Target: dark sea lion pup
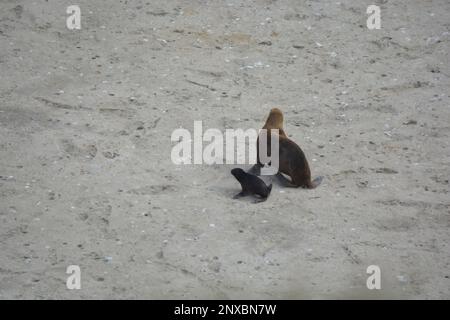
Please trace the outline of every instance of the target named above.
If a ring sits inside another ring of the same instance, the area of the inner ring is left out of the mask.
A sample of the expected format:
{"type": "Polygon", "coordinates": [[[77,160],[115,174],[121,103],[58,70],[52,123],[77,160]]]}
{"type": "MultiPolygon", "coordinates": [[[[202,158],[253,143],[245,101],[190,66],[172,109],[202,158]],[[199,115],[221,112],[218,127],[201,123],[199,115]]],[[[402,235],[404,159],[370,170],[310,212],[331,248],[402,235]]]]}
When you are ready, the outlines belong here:
{"type": "Polygon", "coordinates": [[[260,198],[260,200],[255,201],[255,203],[260,202],[267,200],[272,188],[272,183],[268,187],[263,180],[252,174],[247,173],[243,170],[239,168],[231,169],[231,173],[239,182],[241,184],[242,190],[241,192],[234,196],[235,199],[249,195],[258,195],[260,198]]]}

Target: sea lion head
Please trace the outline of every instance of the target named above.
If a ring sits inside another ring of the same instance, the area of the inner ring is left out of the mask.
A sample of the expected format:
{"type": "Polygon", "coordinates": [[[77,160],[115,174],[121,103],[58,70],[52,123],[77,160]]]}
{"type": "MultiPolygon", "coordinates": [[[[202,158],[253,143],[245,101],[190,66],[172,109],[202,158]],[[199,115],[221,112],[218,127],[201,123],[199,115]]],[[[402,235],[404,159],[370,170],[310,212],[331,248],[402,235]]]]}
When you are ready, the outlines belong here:
{"type": "Polygon", "coordinates": [[[231,170],[231,173],[236,179],[240,180],[238,179],[243,176],[244,174],[245,176],[245,171],[240,168],[235,168],[231,170]]]}
{"type": "Polygon", "coordinates": [[[283,127],[283,114],[281,110],[277,108],[272,108],[270,112],[269,116],[267,119],[264,127],[267,128],[275,128],[282,129],[283,127]]]}

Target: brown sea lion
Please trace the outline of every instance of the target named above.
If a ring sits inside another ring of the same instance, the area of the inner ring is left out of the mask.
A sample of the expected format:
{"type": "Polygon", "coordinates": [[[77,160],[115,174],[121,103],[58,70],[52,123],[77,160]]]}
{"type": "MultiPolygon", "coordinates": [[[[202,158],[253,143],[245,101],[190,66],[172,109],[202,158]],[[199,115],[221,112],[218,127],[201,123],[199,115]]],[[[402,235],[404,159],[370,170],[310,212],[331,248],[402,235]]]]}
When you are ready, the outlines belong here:
{"type": "MultiPolygon", "coordinates": [[[[283,128],[283,115],[280,109],[275,108],[270,111],[269,116],[263,128],[268,130],[273,129],[279,129],[279,173],[283,173],[287,175],[292,179],[289,181],[279,174],[279,178],[284,178],[286,185],[292,187],[300,187],[312,189],[318,186],[324,178],[322,177],[318,177],[311,181],[311,172],[305,154],[298,145],[287,137],[283,128]]],[[[258,172],[258,165],[260,169],[264,164],[260,162],[259,151],[259,138],[258,140],[257,150],[258,154],[257,164],[250,170],[253,172],[258,172]]],[[[271,144],[270,133],[268,131],[267,145],[269,157],[271,154],[271,144]]]]}
{"type": "Polygon", "coordinates": [[[299,187],[311,189],[316,188],[320,184],[323,179],[324,178],[320,176],[311,181],[311,171],[305,155],[299,146],[293,141],[288,138],[280,136],[279,139],[279,172],[286,174],[291,178],[290,185],[287,186],[295,187],[299,187]]]}

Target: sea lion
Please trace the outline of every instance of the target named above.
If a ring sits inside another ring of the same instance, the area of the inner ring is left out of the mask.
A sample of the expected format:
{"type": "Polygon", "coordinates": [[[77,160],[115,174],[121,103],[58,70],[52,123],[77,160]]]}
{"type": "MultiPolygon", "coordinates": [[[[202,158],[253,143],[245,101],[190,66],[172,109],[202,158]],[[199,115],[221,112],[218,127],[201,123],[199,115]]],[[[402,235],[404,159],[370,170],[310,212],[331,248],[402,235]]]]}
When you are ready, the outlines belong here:
{"type": "Polygon", "coordinates": [[[254,202],[261,202],[267,200],[272,188],[272,183],[268,187],[263,180],[259,178],[255,175],[247,173],[243,170],[239,168],[235,168],[231,170],[231,174],[238,180],[242,187],[242,191],[234,196],[235,199],[249,195],[257,195],[261,197],[261,199],[254,202]]]}
{"type": "MultiPolygon", "coordinates": [[[[263,129],[279,129],[279,160],[278,175],[280,178],[285,180],[285,185],[292,187],[299,187],[312,189],[318,186],[324,177],[318,177],[312,181],[310,169],[305,154],[298,145],[287,137],[283,128],[283,115],[280,109],[276,108],[272,108],[263,129]],[[279,173],[284,173],[290,177],[292,181],[289,181],[279,173]]],[[[258,157],[257,164],[249,171],[256,172],[265,164],[260,162],[259,149],[259,139],[258,137],[257,146],[258,157]]],[[[271,155],[271,134],[268,130],[267,145],[267,156],[271,155]]]]}

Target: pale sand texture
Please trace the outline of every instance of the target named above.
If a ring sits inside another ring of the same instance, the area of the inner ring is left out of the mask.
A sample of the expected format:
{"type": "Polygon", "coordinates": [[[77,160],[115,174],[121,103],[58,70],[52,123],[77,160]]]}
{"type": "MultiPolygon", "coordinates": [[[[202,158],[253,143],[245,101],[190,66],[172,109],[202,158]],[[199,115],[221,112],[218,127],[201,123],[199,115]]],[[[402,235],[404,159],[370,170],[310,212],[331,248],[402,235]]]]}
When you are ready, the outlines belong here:
{"type": "Polygon", "coordinates": [[[249,298],[253,299],[304,298],[450,298],[450,200],[449,196],[450,158],[449,56],[450,6],[449,0],[418,1],[161,1],[76,1],[82,12],[82,30],[73,31],[66,29],[66,7],[74,3],[68,0],[0,1],[0,299],[159,298],[249,298]],[[192,130],[194,120],[202,120],[205,128],[261,128],[269,110],[276,105],[284,111],[286,133],[304,149],[314,176],[324,175],[323,185],[314,190],[273,188],[270,198],[262,204],[253,204],[250,199],[232,200],[240,186],[229,172],[233,166],[217,165],[175,166],[170,159],[172,131],[180,126],[192,130]],[[366,289],[366,268],[374,263],[382,269],[382,290],[376,292],[366,289]],[[382,29],[370,31],[366,26],[366,7],[375,2],[382,10],[382,29]],[[82,269],[82,290],[67,290],[65,269],[74,263],[82,269]]]}

